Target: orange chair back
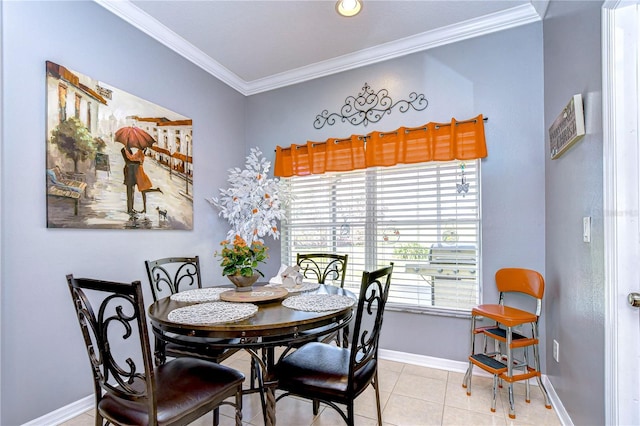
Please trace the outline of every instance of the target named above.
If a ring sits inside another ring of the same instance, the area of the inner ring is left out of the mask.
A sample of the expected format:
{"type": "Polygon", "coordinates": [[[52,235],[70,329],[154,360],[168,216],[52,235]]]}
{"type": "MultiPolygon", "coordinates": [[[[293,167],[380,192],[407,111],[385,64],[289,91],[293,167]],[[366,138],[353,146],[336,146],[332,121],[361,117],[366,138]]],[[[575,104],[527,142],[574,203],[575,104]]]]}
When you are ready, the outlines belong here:
{"type": "Polygon", "coordinates": [[[499,292],[518,292],[523,293],[538,299],[542,299],[544,292],[544,280],[541,274],[536,271],[522,268],[504,268],[497,271],[495,277],[496,285],[499,292]]]}

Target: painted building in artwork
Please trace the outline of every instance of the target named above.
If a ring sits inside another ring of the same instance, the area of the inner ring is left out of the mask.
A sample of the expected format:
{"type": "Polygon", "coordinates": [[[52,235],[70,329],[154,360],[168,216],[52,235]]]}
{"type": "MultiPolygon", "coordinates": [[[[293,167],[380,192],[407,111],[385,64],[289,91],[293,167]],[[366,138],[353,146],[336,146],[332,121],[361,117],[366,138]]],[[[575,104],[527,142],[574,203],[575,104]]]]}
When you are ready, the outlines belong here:
{"type": "MultiPolygon", "coordinates": [[[[57,64],[46,61],[47,73],[47,85],[48,131],[52,130],[60,123],[71,117],[75,117],[82,122],[92,135],[98,136],[98,114],[100,105],[107,105],[107,99],[90,87],[95,87],[100,90],[96,82],[84,76],[80,76],[57,64]]],[[[108,96],[108,91],[104,94],[108,96]]]]}
{"type": "Polygon", "coordinates": [[[77,175],[85,172],[90,168],[92,163],[103,148],[105,144],[99,123],[99,116],[100,108],[108,106],[111,91],[100,87],[97,81],[85,76],[76,74],[63,66],[47,61],[46,66],[47,102],[47,120],[46,139],[48,144],[47,155],[47,162],[49,169],[57,166],[66,171],[72,171],[77,175]],[[69,147],[65,148],[50,143],[52,135],[61,124],[66,122],[72,118],[78,120],[80,132],[88,131],[88,136],[93,139],[91,143],[93,151],[85,155],[72,153],[69,147]]]}
{"type": "Polygon", "coordinates": [[[148,154],[157,161],[174,171],[193,177],[192,142],[192,120],[188,119],[182,120],[170,120],[165,117],[140,117],[136,116],[132,117],[134,126],[144,129],[148,133],[158,142],[152,146],[148,154]]]}

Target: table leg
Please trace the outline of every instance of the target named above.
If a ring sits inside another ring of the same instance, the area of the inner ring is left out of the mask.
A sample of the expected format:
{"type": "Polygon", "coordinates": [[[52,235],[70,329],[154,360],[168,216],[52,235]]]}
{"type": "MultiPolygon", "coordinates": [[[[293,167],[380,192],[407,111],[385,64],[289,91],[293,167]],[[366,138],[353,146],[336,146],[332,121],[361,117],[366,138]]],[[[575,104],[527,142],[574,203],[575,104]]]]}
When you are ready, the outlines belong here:
{"type": "Polygon", "coordinates": [[[276,401],[275,392],[277,385],[277,381],[273,380],[274,381],[265,381],[266,407],[266,426],[276,426],[276,401]]]}
{"type": "Polygon", "coordinates": [[[264,383],[266,398],[266,426],[276,426],[276,400],[275,393],[277,386],[277,379],[270,373],[273,371],[275,360],[275,348],[271,347],[266,348],[266,355],[265,366],[263,372],[264,383]]]}

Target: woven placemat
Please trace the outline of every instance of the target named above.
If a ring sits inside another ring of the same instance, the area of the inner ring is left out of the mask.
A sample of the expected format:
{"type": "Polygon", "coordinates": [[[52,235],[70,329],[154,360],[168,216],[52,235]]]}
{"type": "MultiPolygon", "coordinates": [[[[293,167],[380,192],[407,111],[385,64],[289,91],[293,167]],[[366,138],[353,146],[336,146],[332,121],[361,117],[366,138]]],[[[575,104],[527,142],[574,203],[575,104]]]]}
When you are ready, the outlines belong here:
{"type": "Polygon", "coordinates": [[[219,294],[229,289],[227,288],[209,287],[211,288],[203,288],[185,291],[174,294],[170,297],[172,301],[185,302],[194,302],[198,303],[207,302],[211,302],[220,300],[219,294]]]}
{"type": "Polygon", "coordinates": [[[224,323],[240,321],[249,318],[257,313],[258,309],[256,305],[249,303],[235,303],[219,301],[218,302],[202,303],[176,309],[172,311],[168,314],[168,320],[173,322],[182,324],[199,325],[224,323]]]}
{"type": "Polygon", "coordinates": [[[340,310],[354,305],[355,301],[353,298],[347,296],[341,295],[313,294],[303,294],[289,297],[282,302],[282,305],[288,308],[302,311],[313,312],[319,312],[340,310]]]}

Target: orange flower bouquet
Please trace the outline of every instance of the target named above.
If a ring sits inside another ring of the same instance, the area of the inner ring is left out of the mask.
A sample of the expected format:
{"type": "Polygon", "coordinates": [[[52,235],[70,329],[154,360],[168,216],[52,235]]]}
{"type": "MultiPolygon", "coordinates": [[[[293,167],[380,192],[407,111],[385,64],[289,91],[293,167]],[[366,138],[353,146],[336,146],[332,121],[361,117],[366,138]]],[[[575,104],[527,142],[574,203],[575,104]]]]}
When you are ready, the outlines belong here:
{"type": "Polygon", "coordinates": [[[257,269],[259,263],[264,263],[268,256],[267,252],[269,248],[259,241],[254,241],[249,245],[237,234],[233,241],[226,240],[219,243],[223,247],[220,253],[216,252],[216,256],[222,257],[221,266],[223,269],[222,275],[230,276],[239,275],[246,277],[251,277],[257,273],[264,277],[264,273],[257,269]]]}

